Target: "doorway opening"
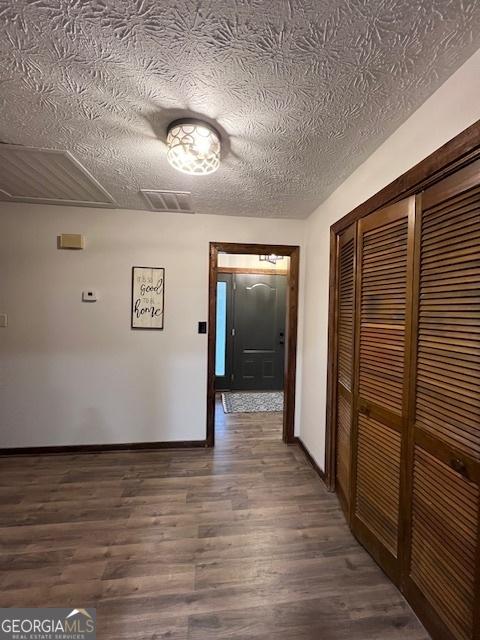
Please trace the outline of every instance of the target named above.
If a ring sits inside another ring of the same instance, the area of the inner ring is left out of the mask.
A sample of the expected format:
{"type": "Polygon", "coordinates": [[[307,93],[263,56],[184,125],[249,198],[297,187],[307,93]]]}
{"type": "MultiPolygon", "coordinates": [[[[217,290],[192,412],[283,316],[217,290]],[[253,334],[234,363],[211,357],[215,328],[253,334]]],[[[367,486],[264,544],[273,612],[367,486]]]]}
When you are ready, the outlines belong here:
{"type": "Polygon", "coordinates": [[[299,275],[299,246],[223,243],[210,243],[207,415],[207,446],[215,446],[215,415],[221,405],[222,413],[263,411],[270,412],[283,411],[282,440],[287,443],[294,443],[294,425],[299,275]]]}

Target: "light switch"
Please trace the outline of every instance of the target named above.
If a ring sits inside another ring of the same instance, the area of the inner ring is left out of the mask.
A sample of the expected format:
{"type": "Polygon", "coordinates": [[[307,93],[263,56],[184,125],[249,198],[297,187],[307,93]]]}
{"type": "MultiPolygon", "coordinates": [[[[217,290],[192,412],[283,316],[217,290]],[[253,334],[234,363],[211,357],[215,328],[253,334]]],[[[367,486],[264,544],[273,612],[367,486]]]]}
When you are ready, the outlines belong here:
{"type": "Polygon", "coordinates": [[[8,325],[8,317],[6,313],[0,313],[0,328],[6,328],[8,325]]]}
{"type": "Polygon", "coordinates": [[[97,292],[91,289],[87,289],[89,290],[84,290],[82,293],[82,301],[87,302],[96,302],[97,300],[97,292]]]}

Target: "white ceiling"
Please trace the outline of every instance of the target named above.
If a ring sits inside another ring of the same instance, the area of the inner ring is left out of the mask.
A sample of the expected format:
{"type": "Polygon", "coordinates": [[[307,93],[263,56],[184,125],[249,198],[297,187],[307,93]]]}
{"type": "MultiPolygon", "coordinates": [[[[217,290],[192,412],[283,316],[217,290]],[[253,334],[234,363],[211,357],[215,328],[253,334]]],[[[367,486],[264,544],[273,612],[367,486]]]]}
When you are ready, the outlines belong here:
{"type": "Polygon", "coordinates": [[[266,217],[305,217],[337,186],[452,73],[480,46],[480,2],[474,0],[7,0],[0,0],[0,142],[69,150],[123,208],[146,209],[146,202],[139,189],[191,190],[195,212],[266,217]],[[164,141],[166,124],[185,113],[214,120],[223,135],[225,149],[220,169],[210,177],[185,176],[167,164],[164,141]]]}

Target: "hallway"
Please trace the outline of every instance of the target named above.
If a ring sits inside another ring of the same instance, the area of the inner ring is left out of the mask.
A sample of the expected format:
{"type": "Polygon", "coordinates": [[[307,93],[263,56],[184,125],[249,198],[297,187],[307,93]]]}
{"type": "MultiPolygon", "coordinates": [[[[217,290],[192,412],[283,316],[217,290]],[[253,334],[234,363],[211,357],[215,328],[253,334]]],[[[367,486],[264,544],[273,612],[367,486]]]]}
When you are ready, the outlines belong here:
{"type": "Polygon", "coordinates": [[[298,447],[281,443],[281,414],[241,414],[225,416],[217,403],[217,445],[215,450],[174,450],[2,458],[0,468],[0,606],[97,607],[98,636],[101,640],[128,639],[218,640],[222,639],[329,640],[426,640],[428,636],[401,595],[349,533],[335,495],[328,493],[298,447]]]}

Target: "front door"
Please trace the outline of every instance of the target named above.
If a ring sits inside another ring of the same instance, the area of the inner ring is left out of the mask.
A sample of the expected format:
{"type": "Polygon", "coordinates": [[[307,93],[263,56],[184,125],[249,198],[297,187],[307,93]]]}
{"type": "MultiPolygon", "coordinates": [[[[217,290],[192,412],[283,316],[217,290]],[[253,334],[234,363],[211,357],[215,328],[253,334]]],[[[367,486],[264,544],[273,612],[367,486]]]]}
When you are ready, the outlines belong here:
{"type": "Polygon", "coordinates": [[[286,275],[235,274],[233,292],[234,296],[233,313],[233,355],[231,388],[238,390],[283,390],[286,310],[286,275]]]}

